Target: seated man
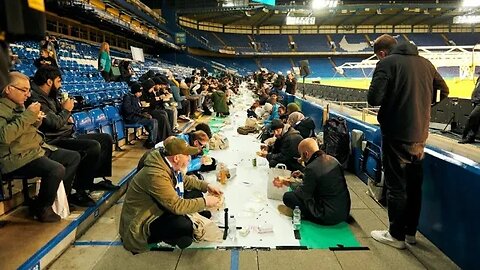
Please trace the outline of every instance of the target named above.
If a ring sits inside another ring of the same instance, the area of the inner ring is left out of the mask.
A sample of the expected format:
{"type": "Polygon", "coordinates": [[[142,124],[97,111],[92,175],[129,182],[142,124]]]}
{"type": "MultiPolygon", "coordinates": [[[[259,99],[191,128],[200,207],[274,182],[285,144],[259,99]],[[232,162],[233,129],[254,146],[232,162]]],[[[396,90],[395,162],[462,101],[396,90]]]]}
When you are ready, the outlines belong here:
{"type": "Polygon", "coordinates": [[[297,111],[292,113],[288,116],[287,123],[288,124],[292,127],[299,131],[301,135],[304,139],[311,137],[316,137],[315,130],[315,124],[313,120],[309,117],[305,117],[302,113],[297,111]]]}
{"type": "Polygon", "coordinates": [[[219,197],[209,195],[200,198],[184,199],[184,189],[196,189],[219,196],[223,193],[217,188],[203,181],[199,181],[195,176],[185,175],[191,155],[198,153],[198,148],[191,147],[183,140],[174,137],[170,137],[165,140],[164,148],[152,151],[145,159],[145,165],[135,176],[131,181],[127,190],[121,215],[119,232],[125,248],[134,253],[138,253],[148,251],[148,244],[162,241],[171,245],[175,245],[182,249],[187,247],[192,243],[193,231],[193,223],[186,215],[204,210],[208,207],[216,207],[219,203],[219,197]]]}
{"type": "Polygon", "coordinates": [[[271,130],[273,131],[273,135],[276,139],[273,147],[269,147],[266,149],[262,149],[260,156],[265,157],[268,161],[270,167],[274,167],[280,163],[285,164],[289,170],[303,170],[303,166],[298,162],[299,155],[298,148],[299,143],[301,142],[303,138],[298,131],[288,125],[284,125],[279,119],[274,119],[271,124],[271,130]]]}
{"type": "Polygon", "coordinates": [[[293,172],[291,176],[303,178],[303,183],[291,192],[286,192],[283,197],[283,201],[285,205],[292,209],[299,205],[303,218],[322,225],[334,225],[347,220],[350,210],[351,203],[349,193],[344,175],[343,169],[337,160],[321,151],[316,141],[310,137],[302,141],[298,146],[298,150],[301,154],[301,158],[306,164],[304,175],[300,172],[293,172]]]}
{"type": "Polygon", "coordinates": [[[229,115],[229,108],[227,103],[228,95],[226,92],[227,91],[226,87],[223,85],[219,87],[221,88],[216,90],[212,93],[211,98],[212,99],[214,112],[216,112],[218,117],[219,116],[225,116],[229,115]]]}
{"type": "Polygon", "coordinates": [[[70,191],[80,160],[80,154],[75,151],[66,150],[49,145],[44,142],[42,135],[37,128],[45,115],[40,111],[41,105],[37,102],[31,104],[25,110],[24,103],[30,95],[30,85],[28,77],[18,72],[11,72],[10,77],[10,83],[3,89],[0,101],[0,163],[1,173],[7,176],[21,175],[30,178],[41,177],[40,189],[38,197],[32,204],[31,211],[40,222],[57,222],[61,218],[53,211],[52,206],[55,200],[60,182],[63,180],[67,195],[70,191]]]}
{"type": "Polygon", "coordinates": [[[161,102],[157,101],[154,91],[155,83],[152,79],[148,79],[142,82],[143,94],[142,92],[141,100],[146,102],[149,105],[143,110],[153,117],[152,118],[157,120],[158,128],[157,141],[162,141],[173,134],[171,126],[171,123],[169,119],[168,113],[161,109],[161,102]]]}
{"type": "Polygon", "coordinates": [[[38,102],[41,104],[41,110],[47,115],[39,128],[45,135],[45,139],[47,143],[63,148],[79,152],[83,156],[76,175],[74,186],[76,193],[69,196],[69,202],[75,205],[86,207],[95,205],[95,202],[87,195],[86,190],[114,190],[118,188],[105,178],[112,175],[112,150],[113,142],[110,134],[82,134],[74,137],[74,127],[70,120],[71,114],[73,107],[73,99],[67,99],[60,103],[58,99],[61,82],[61,74],[59,69],[51,66],[42,66],[36,72],[31,85],[32,89],[32,94],[27,103],[38,102]],[[94,185],[94,177],[100,177],[104,180],[94,185]]]}
{"type": "Polygon", "coordinates": [[[148,140],[145,142],[144,146],[147,148],[152,148],[157,143],[158,125],[157,120],[152,118],[152,116],[147,113],[143,113],[141,108],[139,99],[142,94],[143,88],[138,82],[131,85],[131,93],[124,96],[122,104],[122,115],[126,123],[132,124],[137,123],[143,125],[149,134],[148,140]]]}

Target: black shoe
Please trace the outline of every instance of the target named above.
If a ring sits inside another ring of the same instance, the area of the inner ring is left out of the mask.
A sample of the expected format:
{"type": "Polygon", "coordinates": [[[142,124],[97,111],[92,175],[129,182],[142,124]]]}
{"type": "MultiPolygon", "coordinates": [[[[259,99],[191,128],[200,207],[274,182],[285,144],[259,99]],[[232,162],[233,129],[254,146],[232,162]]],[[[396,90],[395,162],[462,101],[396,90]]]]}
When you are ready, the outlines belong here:
{"type": "Polygon", "coordinates": [[[94,184],[92,190],[106,190],[108,191],[117,190],[121,187],[119,186],[113,185],[112,181],[106,179],[98,183],[94,184]]]}
{"type": "Polygon", "coordinates": [[[155,145],[156,144],[150,141],[146,141],[143,146],[148,149],[150,149],[154,148],[155,145]]]}
{"type": "Polygon", "coordinates": [[[54,212],[51,206],[49,207],[44,207],[35,211],[35,212],[34,216],[37,217],[40,222],[48,223],[52,223],[57,222],[61,220],[61,217],[54,212]]]}
{"type": "Polygon", "coordinates": [[[178,246],[178,248],[183,249],[184,249],[191,245],[193,241],[192,237],[184,236],[174,240],[169,240],[163,241],[166,243],[172,246],[178,246]]]}
{"type": "Polygon", "coordinates": [[[464,144],[475,143],[475,138],[471,138],[467,137],[468,138],[461,138],[463,139],[457,142],[460,144],[464,144]]]}
{"type": "Polygon", "coordinates": [[[78,191],[74,194],[72,194],[68,196],[68,202],[76,206],[83,207],[91,207],[96,205],[95,201],[90,198],[88,194],[84,191],[78,191]]]}

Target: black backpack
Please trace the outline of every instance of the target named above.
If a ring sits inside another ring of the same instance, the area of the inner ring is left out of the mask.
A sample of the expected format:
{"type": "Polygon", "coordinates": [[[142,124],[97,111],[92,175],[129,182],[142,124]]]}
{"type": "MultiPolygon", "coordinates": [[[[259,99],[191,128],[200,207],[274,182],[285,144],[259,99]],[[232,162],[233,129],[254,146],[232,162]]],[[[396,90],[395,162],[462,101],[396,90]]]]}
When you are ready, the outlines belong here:
{"type": "Polygon", "coordinates": [[[336,158],[340,164],[344,165],[348,160],[350,153],[350,137],[345,118],[337,117],[339,118],[331,118],[327,120],[325,125],[323,129],[324,131],[324,149],[326,153],[336,158]]]}

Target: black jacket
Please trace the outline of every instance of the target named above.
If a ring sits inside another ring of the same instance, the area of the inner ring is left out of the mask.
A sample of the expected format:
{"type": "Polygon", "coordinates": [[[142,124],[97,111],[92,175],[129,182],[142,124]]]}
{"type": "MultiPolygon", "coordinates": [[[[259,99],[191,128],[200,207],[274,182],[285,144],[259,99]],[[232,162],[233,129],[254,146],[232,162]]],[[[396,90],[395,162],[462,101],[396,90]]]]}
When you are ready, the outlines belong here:
{"type": "Polygon", "coordinates": [[[287,79],[285,83],[286,87],[286,92],[290,94],[295,95],[296,89],[296,82],[297,84],[296,78],[291,79],[293,80],[287,79]]]}
{"type": "Polygon", "coordinates": [[[314,121],[309,117],[307,117],[297,123],[293,126],[296,130],[298,130],[303,138],[315,137],[315,126],[316,128],[314,121]]]}
{"type": "Polygon", "coordinates": [[[41,56],[41,57],[36,59],[34,62],[34,66],[38,68],[39,68],[44,65],[48,65],[53,66],[58,68],[58,66],[56,61],[53,57],[47,56],[49,57],[45,57],[41,56]]]}
{"type": "Polygon", "coordinates": [[[45,140],[47,143],[51,143],[55,141],[55,139],[66,138],[70,138],[74,132],[74,128],[73,124],[68,122],[68,120],[72,113],[63,108],[57,97],[52,97],[45,94],[32,80],[31,85],[31,90],[32,90],[30,98],[26,101],[26,106],[34,102],[39,102],[41,105],[41,109],[46,115],[41,124],[39,128],[45,135],[45,140]]]}
{"type": "Polygon", "coordinates": [[[302,199],[306,207],[314,218],[316,222],[325,225],[334,225],[347,220],[350,211],[351,203],[349,192],[343,170],[340,164],[335,158],[318,150],[308,161],[304,172],[303,183],[295,190],[295,194],[302,199]]]}
{"type": "Polygon", "coordinates": [[[430,117],[430,108],[434,101],[438,89],[440,92],[440,98],[443,99],[447,97],[449,93],[448,87],[443,79],[432,64],[426,59],[418,55],[418,51],[416,46],[410,43],[399,43],[391,52],[389,56],[378,62],[374,72],[368,94],[368,104],[375,106],[381,106],[377,117],[382,131],[383,135],[391,139],[406,142],[425,142],[428,136],[428,132],[430,117]]]}
{"type": "Polygon", "coordinates": [[[477,105],[478,104],[480,104],[480,75],[477,79],[474,90],[472,94],[471,100],[472,102],[473,103],[477,105]]]}
{"type": "Polygon", "coordinates": [[[300,156],[298,152],[298,145],[303,139],[299,132],[293,128],[291,126],[286,133],[276,140],[272,150],[266,157],[269,162],[269,167],[274,167],[280,163],[285,164],[289,170],[293,171],[298,170],[303,170],[303,167],[297,160],[300,156]]]}
{"type": "Polygon", "coordinates": [[[142,111],[139,98],[133,94],[129,93],[124,96],[121,109],[122,115],[126,122],[129,123],[135,123],[142,119],[146,117],[142,114],[142,111]]]}

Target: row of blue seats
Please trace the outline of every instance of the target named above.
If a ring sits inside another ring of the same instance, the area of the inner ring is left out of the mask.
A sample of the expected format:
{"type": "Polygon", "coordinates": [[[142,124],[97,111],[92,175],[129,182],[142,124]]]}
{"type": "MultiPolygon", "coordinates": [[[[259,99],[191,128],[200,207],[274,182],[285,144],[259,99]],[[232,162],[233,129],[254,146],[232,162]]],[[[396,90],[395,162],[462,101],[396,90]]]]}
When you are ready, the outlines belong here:
{"type": "Polygon", "coordinates": [[[98,82],[89,81],[87,82],[78,82],[78,83],[64,79],[63,82],[63,88],[67,91],[85,92],[104,91],[107,89],[112,90],[116,90],[127,89],[129,88],[127,84],[123,82],[110,82],[112,83],[98,82]]]}
{"type": "Polygon", "coordinates": [[[108,105],[102,108],[95,108],[88,111],[83,111],[75,113],[72,116],[74,120],[75,131],[77,134],[100,133],[110,134],[118,149],[119,140],[126,139],[128,145],[128,128],[134,128],[132,129],[142,128],[142,125],[138,124],[126,124],[120,114],[119,108],[108,105]]]}
{"type": "Polygon", "coordinates": [[[82,103],[80,107],[97,107],[102,106],[106,104],[113,103],[120,103],[123,97],[128,92],[127,88],[122,90],[112,90],[97,92],[84,92],[64,91],[71,96],[77,97],[81,97],[82,103]]]}

